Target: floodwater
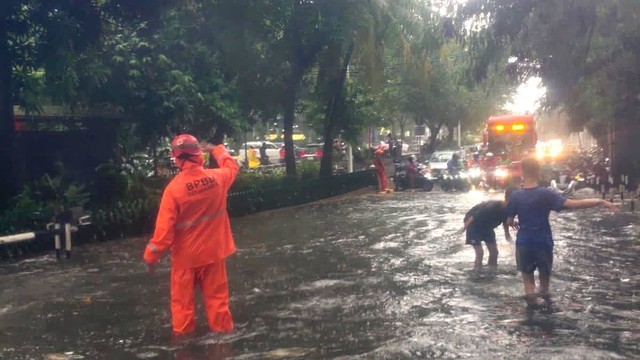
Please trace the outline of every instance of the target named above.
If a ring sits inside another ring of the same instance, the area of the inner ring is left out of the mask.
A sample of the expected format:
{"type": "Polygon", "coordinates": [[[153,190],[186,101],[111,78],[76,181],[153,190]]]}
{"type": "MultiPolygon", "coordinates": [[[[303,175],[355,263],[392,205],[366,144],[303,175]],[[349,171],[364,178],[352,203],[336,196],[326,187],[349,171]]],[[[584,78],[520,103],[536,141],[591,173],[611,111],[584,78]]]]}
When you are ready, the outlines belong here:
{"type": "Polygon", "coordinates": [[[514,246],[505,241],[501,229],[497,229],[500,254],[498,270],[472,271],[474,253],[455,232],[462,224],[463,212],[479,201],[499,197],[499,194],[454,194],[417,192],[354,196],[232,220],[239,252],[228,261],[232,311],[238,328],[230,335],[207,334],[202,308],[199,312],[197,336],[184,342],[172,342],[169,311],[168,263],[165,258],[156,274],[148,274],[140,258],[147,239],[138,238],[77,247],[71,260],[58,262],[50,255],[0,265],[0,359],[357,359],[529,359],[535,357],[555,359],[640,359],[640,228],[637,215],[628,213],[611,214],[600,208],[551,216],[556,240],[555,274],[551,282],[555,307],[550,311],[525,311],[520,279],[515,269],[514,246]]]}

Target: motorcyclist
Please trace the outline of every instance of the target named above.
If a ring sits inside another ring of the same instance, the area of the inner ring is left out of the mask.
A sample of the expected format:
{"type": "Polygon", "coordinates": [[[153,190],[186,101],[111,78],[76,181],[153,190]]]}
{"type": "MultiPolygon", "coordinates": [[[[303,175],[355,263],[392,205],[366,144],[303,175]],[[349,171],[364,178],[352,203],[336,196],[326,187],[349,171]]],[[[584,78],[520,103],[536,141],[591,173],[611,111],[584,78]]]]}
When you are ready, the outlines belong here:
{"type": "Polygon", "coordinates": [[[447,161],[447,169],[449,174],[452,175],[457,175],[459,171],[459,155],[456,153],[454,153],[451,159],[447,161]]]}
{"type": "Polygon", "coordinates": [[[486,169],[490,169],[495,168],[496,164],[495,158],[493,153],[491,152],[487,152],[483,160],[483,165],[485,168],[486,169]]]}
{"type": "Polygon", "coordinates": [[[475,167],[480,165],[480,153],[478,152],[474,152],[467,162],[469,168],[475,167]]]}
{"type": "Polygon", "coordinates": [[[409,189],[410,187],[412,189],[416,187],[416,182],[418,170],[418,166],[414,155],[411,155],[408,159],[406,164],[405,165],[405,169],[409,185],[409,189]]]}
{"type": "Polygon", "coordinates": [[[267,145],[264,141],[259,149],[260,157],[260,164],[263,165],[269,165],[270,163],[269,158],[267,154],[267,145]]]}
{"type": "Polygon", "coordinates": [[[509,166],[511,162],[508,157],[507,153],[502,151],[500,159],[498,162],[498,166],[509,166]]]}

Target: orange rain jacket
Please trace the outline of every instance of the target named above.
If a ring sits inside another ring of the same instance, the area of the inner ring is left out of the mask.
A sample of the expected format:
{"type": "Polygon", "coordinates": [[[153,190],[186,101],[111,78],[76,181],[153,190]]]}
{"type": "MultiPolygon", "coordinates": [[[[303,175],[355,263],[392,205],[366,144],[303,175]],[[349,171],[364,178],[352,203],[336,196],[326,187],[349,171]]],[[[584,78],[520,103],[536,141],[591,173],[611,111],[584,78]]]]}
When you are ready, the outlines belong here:
{"type": "Polygon", "coordinates": [[[201,155],[198,162],[185,161],[180,172],[167,186],[162,197],[154,234],[145,250],[144,258],[148,264],[155,264],[166,250],[171,249],[172,267],[177,270],[194,268],[210,264],[222,260],[236,251],[227,211],[227,193],[235,178],[239,169],[237,162],[230,156],[223,145],[218,145],[211,152],[220,167],[216,169],[204,169],[202,165],[203,159],[201,155]]]}

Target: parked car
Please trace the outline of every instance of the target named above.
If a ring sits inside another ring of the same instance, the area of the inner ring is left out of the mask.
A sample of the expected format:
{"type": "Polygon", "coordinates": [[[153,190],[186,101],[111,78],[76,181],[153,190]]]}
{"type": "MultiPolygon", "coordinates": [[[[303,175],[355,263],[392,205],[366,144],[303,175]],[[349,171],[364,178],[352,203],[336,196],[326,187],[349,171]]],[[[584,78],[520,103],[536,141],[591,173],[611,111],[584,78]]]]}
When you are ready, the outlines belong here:
{"type": "MultiPolygon", "coordinates": [[[[257,157],[260,158],[260,148],[264,141],[253,141],[241,145],[238,151],[238,163],[245,163],[246,158],[245,145],[247,150],[252,146],[256,151],[257,157]]],[[[267,147],[266,154],[269,158],[272,164],[273,163],[277,162],[279,158],[279,147],[275,144],[271,142],[265,141],[267,147]]]]}
{"type": "MultiPolygon", "coordinates": [[[[284,144],[282,143],[275,143],[279,148],[279,158],[281,163],[285,163],[285,151],[284,144]]],[[[294,155],[295,159],[301,159],[304,154],[305,156],[305,153],[303,149],[296,145],[294,145],[294,155]]]]}
{"type": "Polygon", "coordinates": [[[304,153],[301,157],[302,159],[313,160],[317,160],[321,158],[323,154],[323,150],[324,144],[320,143],[311,143],[313,144],[308,144],[303,147],[302,149],[304,153]]]}

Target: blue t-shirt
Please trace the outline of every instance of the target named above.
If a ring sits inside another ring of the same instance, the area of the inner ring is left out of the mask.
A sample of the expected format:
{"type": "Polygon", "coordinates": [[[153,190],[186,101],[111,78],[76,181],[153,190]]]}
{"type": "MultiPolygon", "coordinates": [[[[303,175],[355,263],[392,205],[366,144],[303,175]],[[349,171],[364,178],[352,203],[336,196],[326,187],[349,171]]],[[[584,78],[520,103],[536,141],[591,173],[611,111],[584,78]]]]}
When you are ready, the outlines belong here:
{"type": "Polygon", "coordinates": [[[553,241],[551,229],[549,222],[549,215],[552,210],[559,212],[562,208],[566,200],[561,195],[546,188],[540,187],[519,190],[511,194],[509,200],[507,207],[507,213],[510,218],[518,217],[520,227],[516,239],[516,245],[523,245],[535,247],[553,247],[553,241]]]}

